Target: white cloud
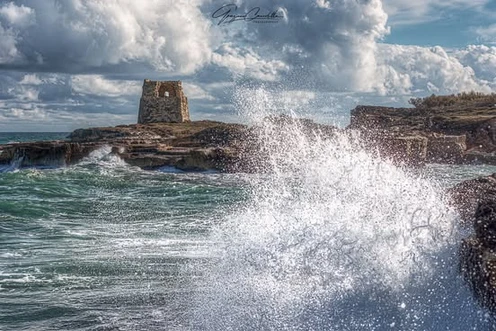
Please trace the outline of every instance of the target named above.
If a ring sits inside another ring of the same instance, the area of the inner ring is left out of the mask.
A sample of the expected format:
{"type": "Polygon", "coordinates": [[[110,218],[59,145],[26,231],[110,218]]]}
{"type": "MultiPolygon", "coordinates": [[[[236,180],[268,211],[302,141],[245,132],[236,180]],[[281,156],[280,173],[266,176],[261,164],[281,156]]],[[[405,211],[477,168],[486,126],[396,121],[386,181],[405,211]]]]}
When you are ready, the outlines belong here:
{"type": "Polygon", "coordinates": [[[0,7],[0,19],[4,20],[8,25],[16,27],[25,27],[31,25],[35,23],[35,13],[33,9],[29,7],[23,5],[19,6],[15,5],[14,2],[10,2],[1,6],[0,7]]]}
{"type": "Polygon", "coordinates": [[[0,23],[0,63],[12,63],[21,58],[21,55],[18,50],[17,47],[16,33],[11,29],[5,29],[0,23]]]}
{"type": "Polygon", "coordinates": [[[46,120],[48,116],[46,111],[35,107],[36,108],[30,109],[12,108],[10,109],[10,113],[6,114],[4,114],[4,116],[9,117],[13,117],[20,120],[37,121],[42,120],[46,120]]]}
{"type": "MultiPolygon", "coordinates": [[[[102,67],[133,62],[149,64],[157,70],[179,74],[190,74],[210,61],[211,56],[209,22],[199,10],[200,1],[188,0],[140,1],[129,0],[109,1],[91,1],[69,0],[61,2],[53,0],[25,0],[21,1],[31,8],[9,4],[4,7],[5,25],[6,32],[17,28],[13,33],[18,52],[32,64],[43,63],[45,67],[78,70],[94,67],[102,67]],[[27,16],[35,13],[36,25],[17,29],[27,16]]],[[[0,62],[7,63],[3,58],[0,52],[0,62]]]]}
{"type": "Polygon", "coordinates": [[[25,74],[23,78],[19,83],[19,84],[24,85],[39,85],[43,84],[43,81],[35,74],[25,74]]]}
{"type": "Polygon", "coordinates": [[[475,91],[490,92],[491,88],[486,81],[477,77],[473,69],[469,66],[465,66],[455,57],[450,55],[442,48],[438,46],[430,48],[415,46],[406,46],[382,44],[379,48],[378,54],[381,74],[378,78],[382,83],[382,88],[378,91],[383,94],[405,94],[418,93],[422,94],[435,93],[455,93],[463,91],[475,91]]]}
{"type": "Polygon", "coordinates": [[[473,69],[478,78],[486,80],[493,84],[493,88],[496,88],[496,46],[474,45],[470,45],[463,49],[453,51],[452,54],[464,65],[473,69]]]}
{"type": "Polygon", "coordinates": [[[204,100],[213,101],[217,99],[214,97],[203,88],[198,85],[193,83],[184,82],[182,83],[184,90],[184,91],[189,101],[190,100],[204,100]]]}
{"type": "Polygon", "coordinates": [[[28,7],[15,5],[13,2],[9,2],[0,6],[0,63],[7,64],[17,62],[23,60],[23,55],[18,48],[18,43],[23,39],[18,36],[22,31],[22,29],[34,24],[34,10],[28,7]]]}
{"type": "Polygon", "coordinates": [[[276,80],[280,73],[289,69],[288,65],[279,60],[264,59],[258,54],[248,47],[242,47],[244,48],[234,46],[230,43],[226,43],[219,48],[216,53],[213,53],[212,62],[217,65],[226,68],[236,75],[254,78],[267,81],[272,81],[276,80]]]}
{"type": "Polygon", "coordinates": [[[74,92],[79,94],[112,97],[116,97],[128,95],[139,97],[141,90],[141,82],[133,81],[109,80],[100,75],[76,75],[71,77],[71,85],[74,92]]]}
{"type": "Polygon", "coordinates": [[[15,100],[20,103],[25,102],[29,102],[38,101],[39,94],[39,90],[35,88],[22,85],[16,85],[10,88],[9,87],[8,92],[13,100],[15,100]]]}

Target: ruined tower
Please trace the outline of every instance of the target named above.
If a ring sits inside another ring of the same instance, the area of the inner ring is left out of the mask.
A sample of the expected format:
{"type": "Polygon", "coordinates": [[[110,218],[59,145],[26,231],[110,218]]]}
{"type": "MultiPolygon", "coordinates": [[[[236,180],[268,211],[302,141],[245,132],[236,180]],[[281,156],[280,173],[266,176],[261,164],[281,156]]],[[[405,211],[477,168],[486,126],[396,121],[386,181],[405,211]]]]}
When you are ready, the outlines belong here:
{"type": "Polygon", "coordinates": [[[188,104],[187,99],[183,92],[181,81],[153,81],[146,79],[144,81],[142,95],[140,102],[138,120],[139,124],[162,122],[190,122],[188,104]]]}

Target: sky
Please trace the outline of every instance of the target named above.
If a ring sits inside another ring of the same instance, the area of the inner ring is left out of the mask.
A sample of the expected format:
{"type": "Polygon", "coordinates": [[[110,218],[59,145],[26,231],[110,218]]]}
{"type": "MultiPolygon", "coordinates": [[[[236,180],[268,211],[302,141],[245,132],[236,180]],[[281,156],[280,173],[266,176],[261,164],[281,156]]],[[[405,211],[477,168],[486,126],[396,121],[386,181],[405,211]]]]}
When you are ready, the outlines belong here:
{"type": "Polygon", "coordinates": [[[234,97],[240,89],[266,89],[275,111],[295,110],[321,122],[346,125],[350,110],[359,104],[407,106],[409,98],[437,94],[450,94],[465,91],[496,92],[496,0],[236,0],[230,1],[204,0],[0,0],[0,131],[71,131],[78,128],[136,123],[143,79],[164,80],[181,80],[188,98],[191,118],[236,122],[241,122],[234,97]],[[243,15],[258,7],[260,16],[275,12],[277,17],[269,23],[262,18],[255,20],[223,21],[213,13],[224,5],[235,15],[243,15]]]}

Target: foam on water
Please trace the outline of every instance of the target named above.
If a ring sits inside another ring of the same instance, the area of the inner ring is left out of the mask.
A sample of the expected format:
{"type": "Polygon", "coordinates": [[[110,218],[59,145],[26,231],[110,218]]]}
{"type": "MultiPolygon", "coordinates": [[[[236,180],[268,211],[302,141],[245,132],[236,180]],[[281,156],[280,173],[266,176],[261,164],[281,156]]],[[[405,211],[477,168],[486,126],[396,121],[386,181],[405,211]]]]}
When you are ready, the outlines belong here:
{"type": "Polygon", "coordinates": [[[260,90],[238,91],[239,105],[248,117],[262,126],[257,143],[269,153],[269,174],[250,177],[251,197],[241,210],[232,213],[212,231],[214,257],[208,267],[196,265],[204,275],[198,285],[198,291],[192,310],[193,328],[211,330],[477,330],[491,327],[492,321],[477,306],[458,275],[457,251],[460,238],[457,229],[457,215],[448,207],[438,186],[424,179],[415,177],[387,162],[373,157],[365,152],[349,137],[339,134],[334,137],[323,137],[320,133],[304,134],[299,123],[289,124],[282,128],[262,119],[268,114],[265,109],[271,108],[268,92],[260,90]]]}
{"type": "Polygon", "coordinates": [[[128,167],[127,163],[114,153],[112,153],[112,147],[107,145],[99,148],[93,151],[86,157],[81,160],[78,164],[78,166],[92,165],[96,165],[103,168],[128,167]]]}
{"type": "MultiPolygon", "coordinates": [[[[99,148],[91,152],[88,156],[83,158],[80,162],[77,163],[76,167],[96,166],[104,171],[109,169],[131,167],[115,153],[112,153],[112,147],[107,145],[99,148]]],[[[16,172],[25,167],[24,163],[25,157],[23,154],[16,153],[9,165],[0,165],[0,172],[16,172]]],[[[55,169],[63,166],[64,162],[54,159],[51,165],[31,167],[31,166],[27,168],[34,169],[55,169]]]]}

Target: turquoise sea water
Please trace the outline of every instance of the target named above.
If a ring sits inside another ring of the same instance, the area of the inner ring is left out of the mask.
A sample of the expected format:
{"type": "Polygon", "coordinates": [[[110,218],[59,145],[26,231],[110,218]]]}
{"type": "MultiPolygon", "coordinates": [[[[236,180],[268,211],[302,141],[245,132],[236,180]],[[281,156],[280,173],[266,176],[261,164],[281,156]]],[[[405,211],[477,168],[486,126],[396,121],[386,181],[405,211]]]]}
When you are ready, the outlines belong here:
{"type": "Polygon", "coordinates": [[[17,142],[29,142],[36,141],[57,140],[65,140],[69,134],[68,132],[0,132],[0,144],[3,144],[17,142]]]}
{"type": "Polygon", "coordinates": [[[179,307],[181,294],[188,291],[187,280],[179,275],[179,268],[190,259],[201,259],[208,255],[205,251],[205,238],[209,228],[227,208],[236,205],[243,197],[242,188],[234,175],[172,174],[142,171],[114,161],[100,162],[96,161],[64,169],[44,170],[28,169],[0,174],[0,330],[143,330],[156,329],[165,330],[173,328],[184,308],[179,307]]]}
{"type": "MultiPolygon", "coordinates": [[[[142,170],[128,166],[116,157],[95,153],[77,165],[58,169],[21,169],[0,173],[0,330],[490,330],[493,325],[489,315],[475,304],[456,272],[457,231],[448,225],[452,219],[442,201],[442,188],[465,179],[496,172],[496,168],[487,166],[429,166],[416,175],[409,174],[344,147],[313,142],[311,147],[301,140],[272,161],[276,164],[284,159],[284,166],[274,168],[274,173],[261,175],[181,173],[142,170]],[[429,230],[424,233],[411,224],[429,219],[429,230]]],[[[4,134],[0,135],[1,142],[61,137],[65,134],[4,134]]]]}

